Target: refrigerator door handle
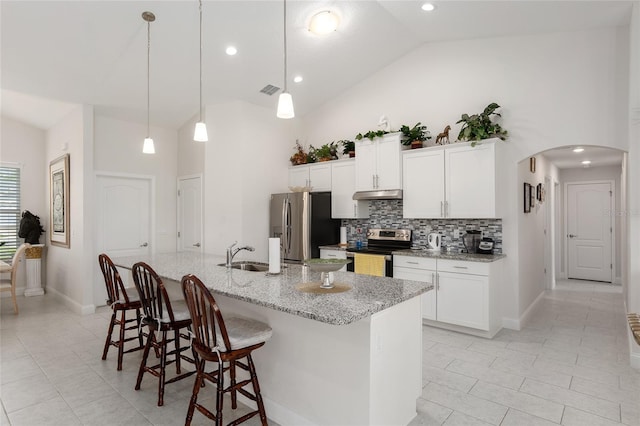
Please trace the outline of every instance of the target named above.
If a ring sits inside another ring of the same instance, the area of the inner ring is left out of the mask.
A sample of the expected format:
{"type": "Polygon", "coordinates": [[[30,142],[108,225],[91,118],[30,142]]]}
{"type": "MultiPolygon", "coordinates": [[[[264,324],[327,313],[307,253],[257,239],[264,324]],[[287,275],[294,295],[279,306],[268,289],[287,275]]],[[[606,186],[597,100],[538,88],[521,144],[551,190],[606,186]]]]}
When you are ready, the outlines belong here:
{"type": "Polygon", "coordinates": [[[283,248],[283,250],[286,254],[287,250],[287,199],[284,199],[282,205],[282,213],[281,217],[282,223],[282,239],[281,243],[283,248]]]}
{"type": "Polygon", "coordinates": [[[287,198],[286,205],[286,246],[287,254],[290,254],[291,248],[291,201],[287,198]]]}

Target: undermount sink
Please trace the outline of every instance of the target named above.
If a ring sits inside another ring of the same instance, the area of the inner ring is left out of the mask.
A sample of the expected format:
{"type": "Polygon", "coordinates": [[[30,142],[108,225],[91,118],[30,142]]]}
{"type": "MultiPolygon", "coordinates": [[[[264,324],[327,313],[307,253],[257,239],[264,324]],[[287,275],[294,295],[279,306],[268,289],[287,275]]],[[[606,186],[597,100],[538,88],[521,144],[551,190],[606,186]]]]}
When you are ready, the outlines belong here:
{"type": "MultiPolygon", "coordinates": [[[[267,263],[248,261],[241,261],[237,262],[233,262],[231,268],[236,269],[248,271],[266,272],[269,270],[269,266],[267,263]]],[[[226,266],[225,262],[217,265],[220,266],[226,266]]]]}

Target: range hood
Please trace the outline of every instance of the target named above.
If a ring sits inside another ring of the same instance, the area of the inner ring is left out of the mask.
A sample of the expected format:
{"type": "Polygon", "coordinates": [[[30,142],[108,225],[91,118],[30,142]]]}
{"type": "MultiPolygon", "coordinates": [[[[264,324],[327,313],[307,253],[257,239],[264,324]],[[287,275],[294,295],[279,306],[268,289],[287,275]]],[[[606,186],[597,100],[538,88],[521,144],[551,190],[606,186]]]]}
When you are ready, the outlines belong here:
{"type": "Polygon", "coordinates": [[[354,200],[378,200],[382,199],[395,200],[399,200],[403,198],[403,192],[400,188],[395,190],[379,190],[363,191],[355,192],[352,198],[354,200]]]}

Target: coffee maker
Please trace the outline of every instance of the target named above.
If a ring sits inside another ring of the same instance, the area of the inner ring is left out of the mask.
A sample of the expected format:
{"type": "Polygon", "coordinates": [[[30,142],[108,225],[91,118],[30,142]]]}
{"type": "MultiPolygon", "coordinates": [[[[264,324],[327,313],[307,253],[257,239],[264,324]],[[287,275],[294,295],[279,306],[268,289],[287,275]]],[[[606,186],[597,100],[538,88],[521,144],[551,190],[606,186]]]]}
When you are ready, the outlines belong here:
{"type": "Polygon", "coordinates": [[[477,253],[478,246],[481,240],[481,231],[477,230],[468,230],[462,238],[465,249],[467,253],[477,253]]]}

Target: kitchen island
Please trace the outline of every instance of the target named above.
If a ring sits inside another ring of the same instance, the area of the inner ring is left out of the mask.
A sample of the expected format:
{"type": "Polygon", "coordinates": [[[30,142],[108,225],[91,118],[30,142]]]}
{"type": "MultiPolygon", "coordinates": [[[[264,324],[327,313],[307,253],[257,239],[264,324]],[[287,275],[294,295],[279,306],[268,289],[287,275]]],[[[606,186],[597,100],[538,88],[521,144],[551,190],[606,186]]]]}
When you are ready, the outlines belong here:
{"type": "MultiPolygon", "coordinates": [[[[164,279],[179,282],[184,274],[191,273],[199,277],[212,291],[224,315],[242,315],[268,323],[273,328],[273,338],[255,353],[258,375],[268,417],[283,425],[341,425],[408,424],[416,414],[416,399],[420,396],[422,384],[422,329],[420,295],[432,287],[427,283],[338,272],[334,273],[335,283],[352,287],[348,292],[321,294],[302,292],[297,289],[301,284],[320,283],[320,275],[301,265],[287,265],[279,275],[271,276],[261,272],[230,269],[216,265],[225,261],[222,257],[189,253],[172,253],[140,257],[116,258],[113,262],[118,266],[130,269],[135,262],[145,261],[164,279]]],[[[251,401],[243,400],[249,406],[251,401]]]]}

